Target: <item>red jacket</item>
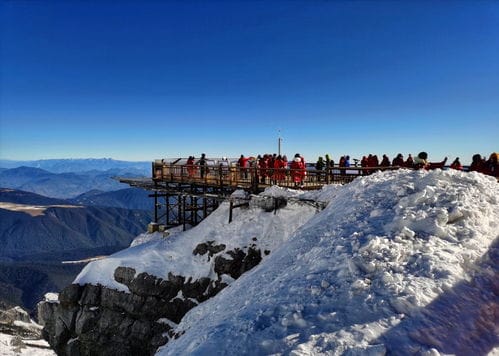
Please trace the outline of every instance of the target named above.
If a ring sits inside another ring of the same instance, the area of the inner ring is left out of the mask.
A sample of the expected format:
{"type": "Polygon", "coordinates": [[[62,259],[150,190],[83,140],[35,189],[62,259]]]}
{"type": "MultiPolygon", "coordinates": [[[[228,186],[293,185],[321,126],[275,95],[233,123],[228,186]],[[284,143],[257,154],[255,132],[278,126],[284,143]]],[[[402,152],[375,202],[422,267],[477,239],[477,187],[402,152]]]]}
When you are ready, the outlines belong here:
{"type": "Polygon", "coordinates": [[[249,158],[244,157],[240,157],[238,161],[238,163],[241,168],[245,168],[247,167],[247,163],[249,159],[249,158]]]}
{"type": "Polygon", "coordinates": [[[305,165],[302,160],[298,157],[299,158],[296,158],[292,161],[290,166],[291,170],[291,175],[294,182],[301,183],[303,180],[305,176],[305,165]]]}

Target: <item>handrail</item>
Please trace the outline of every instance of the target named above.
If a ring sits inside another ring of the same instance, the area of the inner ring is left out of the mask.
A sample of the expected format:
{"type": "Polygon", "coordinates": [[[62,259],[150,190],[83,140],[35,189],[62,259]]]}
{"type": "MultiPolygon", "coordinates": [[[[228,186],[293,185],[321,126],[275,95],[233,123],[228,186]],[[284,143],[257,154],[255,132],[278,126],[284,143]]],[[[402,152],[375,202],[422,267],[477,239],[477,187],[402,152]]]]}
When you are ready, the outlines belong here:
{"type": "Polygon", "coordinates": [[[217,165],[212,164],[207,166],[167,163],[155,161],[152,165],[152,177],[154,181],[159,182],[192,183],[221,187],[227,186],[238,188],[249,189],[254,192],[263,190],[266,186],[277,185],[282,187],[308,189],[318,189],[326,184],[337,183],[342,184],[347,183],[359,176],[366,175],[377,170],[394,170],[402,167],[333,167],[322,170],[307,168],[306,170],[286,168],[264,168],[254,167],[243,168],[236,165],[229,165],[224,162],[217,165]]]}
{"type": "MultiPolygon", "coordinates": [[[[358,166],[343,167],[335,166],[319,170],[308,167],[304,170],[287,168],[261,168],[253,165],[247,168],[241,167],[237,164],[237,159],[220,159],[206,158],[207,165],[201,165],[197,163],[190,165],[185,164],[188,159],[176,158],[168,161],[158,160],[152,162],[152,177],[155,182],[167,182],[201,184],[209,186],[242,188],[257,192],[269,186],[276,185],[289,188],[312,189],[319,189],[324,185],[334,183],[344,184],[350,182],[357,177],[371,174],[377,171],[404,169],[416,169],[411,167],[395,166],[362,167],[358,166]]],[[[448,169],[448,166],[443,166],[444,162],[432,164],[429,169],[441,168],[448,169]]]]}

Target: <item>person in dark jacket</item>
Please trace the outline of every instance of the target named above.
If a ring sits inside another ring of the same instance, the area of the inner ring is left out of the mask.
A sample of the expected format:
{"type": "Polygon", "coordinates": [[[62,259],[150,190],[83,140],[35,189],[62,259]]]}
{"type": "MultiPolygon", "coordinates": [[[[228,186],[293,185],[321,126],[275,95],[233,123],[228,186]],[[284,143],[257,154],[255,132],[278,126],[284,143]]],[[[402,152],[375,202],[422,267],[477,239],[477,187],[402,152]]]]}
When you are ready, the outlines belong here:
{"type": "Polygon", "coordinates": [[[394,158],[392,162],[392,166],[396,166],[403,167],[404,165],[404,161],[403,156],[400,152],[399,154],[397,154],[396,158],[394,158]]]}
{"type": "Polygon", "coordinates": [[[316,172],[318,181],[322,181],[325,176],[323,172],[322,172],[326,166],[326,162],[324,161],[322,156],[319,156],[317,161],[315,165],[316,172]]]}
{"type": "Polygon", "coordinates": [[[363,156],[361,160],[361,167],[364,168],[362,171],[362,175],[367,175],[369,174],[369,170],[366,169],[369,165],[368,161],[368,157],[364,156],[363,156]]]}
{"type": "Polygon", "coordinates": [[[451,163],[450,168],[453,169],[458,170],[462,170],[462,166],[460,162],[459,157],[458,157],[451,163]]]}
{"type": "Polygon", "coordinates": [[[207,162],[205,153],[202,153],[201,157],[197,163],[198,166],[199,164],[200,170],[200,177],[203,178],[207,175],[208,171],[207,162]]]}
{"type": "Polygon", "coordinates": [[[499,153],[494,152],[490,155],[489,159],[485,162],[486,168],[485,166],[486,173],[497,178],[498,176],[499,178],[499,153]]]}
{"type": "Polygon", "coordinates": [[[382,160],[380,164],[380,166],[385,167],[389,167],[390,165],[390,161],[387,155],[385,154],[383,154],[383,156],[382,160]]]}
{"type": "Polygon", "coordinates": [[[405,167],[409,168],[413,168],[414,166],[414,162],[413,158],[411,154],[409,154],[407,160],[405,162],[405,167]]]}

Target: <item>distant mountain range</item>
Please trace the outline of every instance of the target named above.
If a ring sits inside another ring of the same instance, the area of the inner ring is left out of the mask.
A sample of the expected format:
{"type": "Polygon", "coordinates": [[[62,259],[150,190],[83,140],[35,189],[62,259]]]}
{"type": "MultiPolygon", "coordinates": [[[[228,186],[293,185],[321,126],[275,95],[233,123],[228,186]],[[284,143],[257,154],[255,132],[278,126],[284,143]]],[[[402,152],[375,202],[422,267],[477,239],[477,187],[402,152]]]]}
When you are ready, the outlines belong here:
{"type": "Polygon", "coordinates": [[[17,161],[0,160],[0,302],[10,306],[21,305],[32,310],[44,293],[50,291],[57,292],[64,286],[71,283],[85,264],[61,264],[65,260],[78,260],[101,255],[109,255],[128,246],[133,238],[144,232],[152,218],[153,202],[148,196],[149,192],[122,184],[112,177],[142,177],[151,175],[151,162],[130,162],[107,159],[53,159],[55,160],[17,161]]]}
{"type": "Polygon", "coordinates": [[[133,209],[152,211],[154,207],[153,201],[149,196],[150,192],[136,188],[126,188],[121,190],[106,192],[95,190],[89,191],[74,198],[69,200],[71,202],[77,204],[89,206],[116,207],[116,208],[133,209]]]}
{"type": "Polygon", "coordinates": [[[100,171],[115,170],[113,169],[141,172],[140,176],[149,176],[151,172],[151,161],[139,161],[135,162],[131,161],[123,161],[106,158],[100,158],[98,159],[92,158],[86,159],[58,159],[36,160],[28,161],[6,160],[0,160],[0,168],[15,168],[23,166],[28,167],[39,168],[54,173],[81,172],[96,170],[100,171]]]}
{"type": "Polygon", "coordinates": [[[47,198],[36,194],[6,189],[0,189],[0,243],[2,247],[0,251],[0,258],[12,260],[23,259],[33,259],[33,256],[51,254],[60,256],[64,255],[73,256],[78,258],[87,257],[83,253],[80,257],[78,251],[112,247],[120,248],[128,246],[133,238],[146,230],[147,225],[151,220],[152,211],[135,210],[112,207],[74,205],[70,202],[58,199],[47,198]]]}
{"type": "Polygon", "coordinates": [[[104,171],[81,171],[77,173],[53,173],[39,168],[27,167],[20,167],[0,170],[0,187],[27,191],[39,194],[44,196],[58,198],[74,198],[82,194],[95,189],[102,191],[113,191],[130,187],[128,185],[121,183],[112,177],[142,177],[144,172],[132,169],[121,169],[115,168],[104,171]]]}
{"type": "Polygon", "coordinates": [[[91,192],[83,195],[74,200],[66,200],[46,197],[29,192],[0,188],[0,299],[11,305],[22,305],[31,310],[45,292],[56,291],[73,280],[84,264],[60,264],[64,260],[78,260],[90,257],[110,254],[129,246],[133,238],[144,232],[152,218],[152,202],[149,203],[148,210],[128,209],[122,208],[126,206],[146,206],[147,192],[130,188],[114,192],[91,192]],[[78,201],[85,201],[88,206],[79,205],[78,201]]]}

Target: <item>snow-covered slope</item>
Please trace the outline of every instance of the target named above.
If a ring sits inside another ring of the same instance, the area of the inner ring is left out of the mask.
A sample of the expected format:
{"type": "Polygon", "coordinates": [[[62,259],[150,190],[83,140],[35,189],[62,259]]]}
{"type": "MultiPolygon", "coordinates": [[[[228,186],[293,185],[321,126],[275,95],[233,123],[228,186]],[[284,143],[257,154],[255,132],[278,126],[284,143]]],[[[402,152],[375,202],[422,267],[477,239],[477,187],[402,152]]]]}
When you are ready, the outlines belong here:
{"type": "MultiPolygon", "coordinates": [[[[327,354],[336,355],[437,354],[476,355],[497,354],[498,338],[497,334],[498,286],[499,186],[494,179],[480,174],[451,171],[400,171],[377,174],[359,179],[348,185],[323,193],[330,202],[326,209],[309,219],[304,219],[300,205],[289,208],[286,214],[277,213],[277,221],[262,220],[264,215],[239,217],[233,224],[221,226],[225,243],[251,235],[251,230],[264,224],[267,231],[275,237],[285,231],[294,231],[287,241],[279,244],[261,264],[235,281],[216,296],[189,311],[175,330],[183,336],[171,341],[158,351],[159,355],[283,354],[304,355],[327,354]]],[[[222,209],[197,228],[181,235],[183,243],[192,244],[199,234],[215,234],[222,209]]],[[[172,262],[181,271],[187,269],[196,274],[195,267],[183,265],[171,241],[157,243],[164,251],[173,248],[163,260],[172,262]]],[[[152,267],[143,261],[153,259],[152,250],[147,255],[141,254],[133,264],[144,269],[152,267]]],[[[87,268],[79,279],[85,281],[92,271],[87,268]]]]}
{"type": "MultiPolygon", "coordinates": [[[[206,219],[195,227],[185,232],[175,231],[165,238],[162,233],[141,235],[132,242],[132,247],[114,254],[106,258],[92,263],[86,266],[74,282],[83,285],[87,283],[92,284],[100,284],[106,287],[123,291],[129,291],[126,286],[117,282],[114,278],[114,271],[119,265],[134,268],[137,274],[144,272],[154,276],[167,279],[168,272],[195,280],[204,277],[211,277],[215,275],[209,255],[201,255],[193,256],[193,252],[200,243],[210,241],[215,245],[225,244],[227,251],[256,243],[259,249],[273,251],[282,244],[301,226],[317,212],[317,208],[307,202],[299,203],[298,198],[310,196],[302,192],[291,191],[274,187],[264,194],[272,196],[287,196],[296,198],[295,203],[289,204],[275,213],[263,211],[257,201],[265,200],[264,196],[255,198],[249,208],[234,209],[233,220],[229,225],[229,202],[224,203],[206,219]]],[[[329,192],[336,190],[336,186],[330,186],[325,190],[329,192]]]]}

